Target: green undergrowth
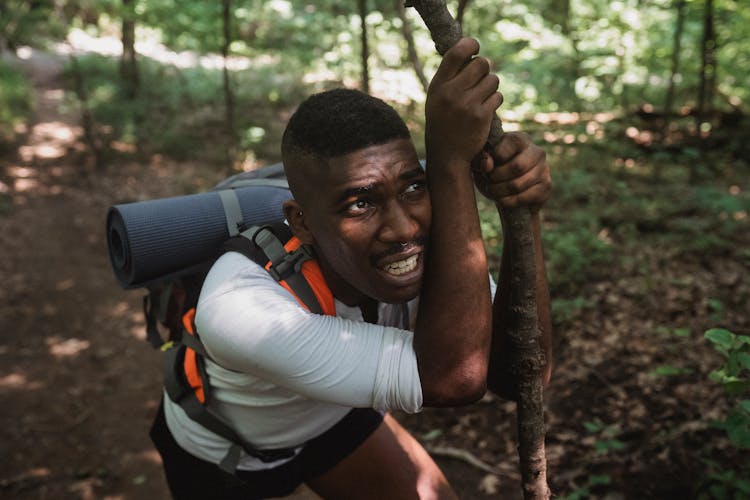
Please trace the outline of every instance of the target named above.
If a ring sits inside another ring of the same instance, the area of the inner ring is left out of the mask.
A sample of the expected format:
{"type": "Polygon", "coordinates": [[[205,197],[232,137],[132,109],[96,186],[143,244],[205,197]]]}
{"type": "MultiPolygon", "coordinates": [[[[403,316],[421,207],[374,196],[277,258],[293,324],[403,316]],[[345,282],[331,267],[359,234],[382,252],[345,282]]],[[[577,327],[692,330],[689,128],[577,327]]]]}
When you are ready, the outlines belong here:
{"type": "Polygon", "coordinates": [[[26,123],[33,109],[33,93],[30,83],[22,73],[4,61],[0,60],[0,150],[7,148],[15,139],[18,134],[17,127],[22,124],[26,123]]]}
{"type": "MultiPolygon", "coordinates": [[[[553,299],[553,316],[556,323],[565,323],[591,304],[580,294],[584,285],[604,281],[614,282],[618,277],[641,275],[648,279],[653,259],[682,258],[708,259],[714,256],[750,261],[747,242],[750,231],[750,186],[741,180],[750,177],[750,166],[718,155],[708,160],[722,166],[720,173],[712,177],[695,179],[691,174],[691,154],[674,155],[668,163],[660,155],[648,154],[624,144],[618,152],[611,142],[599,145],[576,145],[563,148],[546,146],[553,179],[553,192],[543,212],[543,238],[547,273],[553,299]]],[[[483,201],[480,205],[481,219],[491,263],[497,269],[502,244],[502,234],[494,206],[483,201]]],[[[537,136],[536,143],[545,143],[537,136]]]]}
{"type": "MultiPolygon", "coordinates": [[[[221,69],[185,68],[162,64],[146,58],[139,58],[139,84],[136,98],[128,99],[119,72],[118,60],[96,55],[79,56],[78,66],[85,85],[88,108],[91,112],[97,134],[105,145],[116,151],[138,151],[148,154],[161,154],[177,160],[198,160],[208,164],[223,163],[228,136],[225,119],[225,103],[221,69]]],[[[273,65],[259,65],[246,70],[230,72],[233,91],[236,143],[241,162],[243,153],[258,157],[277,157],[283,123],[279,118],[280,112],[300,101],[309,91],[302,83],[302,76],[290,71],[282,74],[273,65]]],[[[74,74],[70,63],[64,72],[68,80],[68,105],[76,110],[81,108],[80,95],[75,92],[74,74]]]]}

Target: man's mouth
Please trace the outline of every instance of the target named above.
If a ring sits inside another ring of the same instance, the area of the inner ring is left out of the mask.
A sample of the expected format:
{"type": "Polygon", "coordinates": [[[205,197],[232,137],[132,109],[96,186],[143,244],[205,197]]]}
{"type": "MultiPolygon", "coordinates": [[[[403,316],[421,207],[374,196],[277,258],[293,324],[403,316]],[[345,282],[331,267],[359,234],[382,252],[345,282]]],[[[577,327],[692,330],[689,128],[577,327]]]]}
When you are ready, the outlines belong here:
{"type": "Polygon", "coordinates": [[[417,266],[418,258],[419,254],[415,254],[411,256],[399,261],[393,262],[381,267],[381,271],[382,270],[391,275],[396,276],[402,275],[410,272],[414,270],[417,266]]]}

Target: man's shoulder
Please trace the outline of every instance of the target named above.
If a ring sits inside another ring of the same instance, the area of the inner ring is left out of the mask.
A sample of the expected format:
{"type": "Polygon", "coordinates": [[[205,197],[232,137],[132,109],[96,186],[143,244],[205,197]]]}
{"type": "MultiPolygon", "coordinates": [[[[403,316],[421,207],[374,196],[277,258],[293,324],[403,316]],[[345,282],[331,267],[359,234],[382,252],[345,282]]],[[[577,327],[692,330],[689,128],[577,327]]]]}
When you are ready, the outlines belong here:
{"type": "Polygon", "coordinates": [[[218,258],[209,271],[202,285],[199,303],[213,297],[241,288],[252,287],[263,287],[271,284],[278,286],[268,272],[252,260],[237,252],[227,252],[218,258]]]}

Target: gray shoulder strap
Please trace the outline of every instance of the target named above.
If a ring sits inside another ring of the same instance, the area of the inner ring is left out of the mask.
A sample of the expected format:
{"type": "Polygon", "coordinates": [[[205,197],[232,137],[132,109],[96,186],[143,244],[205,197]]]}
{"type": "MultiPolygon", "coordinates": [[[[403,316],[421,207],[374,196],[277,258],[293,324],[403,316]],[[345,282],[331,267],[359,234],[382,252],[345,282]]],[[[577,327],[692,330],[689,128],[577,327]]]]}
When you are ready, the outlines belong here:
{"type": "Polygon", "coordinates": [[[223,206],[226,218],[228,232],[230,237],[236,236],[239,232],[239,228],[243,222],[243,217],[238,197],[233,189],[226,189],[218,192],[223,206]]]}

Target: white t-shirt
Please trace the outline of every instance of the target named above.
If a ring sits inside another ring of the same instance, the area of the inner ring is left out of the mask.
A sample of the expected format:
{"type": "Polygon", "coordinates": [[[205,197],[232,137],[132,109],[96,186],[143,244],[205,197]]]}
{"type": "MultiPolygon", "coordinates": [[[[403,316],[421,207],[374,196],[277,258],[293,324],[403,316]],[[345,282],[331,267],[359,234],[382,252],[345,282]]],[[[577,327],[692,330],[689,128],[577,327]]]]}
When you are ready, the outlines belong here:
{"type": "MultiPolygon", "coordinates": [[[[412,323],[416,313],[417,298],[407,304],[379,304],[378,324],[364,323],[360,309],[335,301],[337,317],[312,314],[305,309],[262,268],[241,254],[231,252],[224,255],[215,263],[204,282],[197,308],[196,326],[206,349],[216,363],[206,360],[206,367],[211,387],[211,407],[226,419],[236,432],[259,449],[295,448],[328,430],[354,407],[370,407],[378,409],[399,409],[413,413],[421,410],[422,395],[411,331],[404,329],[405,315],[412,323]]],[[[229,442],[190,419],[180,407],[165,397],[165,414],[169,430],[183,449],[204,460],[219,464],[230,446],[229,442]]],[[[243,453],[238,469],[255,470],[277,466],[285,461],[266,463],[243,453]]]]}

